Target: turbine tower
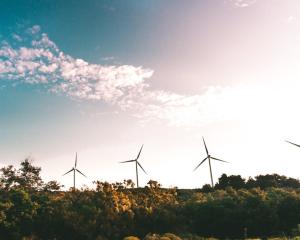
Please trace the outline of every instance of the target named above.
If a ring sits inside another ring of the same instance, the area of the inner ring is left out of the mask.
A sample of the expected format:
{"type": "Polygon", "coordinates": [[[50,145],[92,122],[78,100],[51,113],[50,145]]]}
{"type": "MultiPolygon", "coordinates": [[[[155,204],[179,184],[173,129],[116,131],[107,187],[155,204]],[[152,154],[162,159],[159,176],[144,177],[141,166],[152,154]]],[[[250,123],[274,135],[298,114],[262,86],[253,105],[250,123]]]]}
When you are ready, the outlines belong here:
{"type": "Polygon", "coordinates": [[[85,175],[81,172],[81,171],[77,169],[77,153],[76,151],[75,163],[73,168],[64,174],[62,175],[64,176],[69,173],[73,171],[73,189],[75,192],[76,183],[75,179],[76,173],[76,171],[85,177],[87,176],[85,175]]]}
{"type": "Polygon", "coordinates": [[[205,148],[207,156],[198,164],[194,170],[195,172],[207,159],[209,163],[210,176],[211,180],[211,185],[213,189],[214,186],[213,177],[211,163],[211,159],[218,161],[224,162],[228,163],[228,162],[211,156],[208,151],[204,138],[202,136],[203,140],[203,141],[205,148]]]}
{"type": "Polygon", "coordinates": [[[142,166],[138,161],[139,158],[142,150],[143,149],[143,145],[142,145],[138,154],[136,158],[135,159],[121,162],[119,163],[122,163],[135,162],[136,174],[136,178],[137,188],[139,187],[138,172],[138,167],[139,167],[143,170],[145,174],[147,174],[145,170],[144,170],[142,166]]]}

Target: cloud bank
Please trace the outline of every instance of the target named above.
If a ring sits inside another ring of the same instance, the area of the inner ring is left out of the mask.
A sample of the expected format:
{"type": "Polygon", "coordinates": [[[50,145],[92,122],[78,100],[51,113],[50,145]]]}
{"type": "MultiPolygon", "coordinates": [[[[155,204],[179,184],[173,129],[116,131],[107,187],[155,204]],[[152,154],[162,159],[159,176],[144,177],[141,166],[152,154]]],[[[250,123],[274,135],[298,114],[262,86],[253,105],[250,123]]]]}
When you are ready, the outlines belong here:
{"type": "Polygon", "coordinates": [[[49,39],[48,35],[41,32],[40,26],[34,26],[27,30],[25,36],[12,36],[16,43],[3,41],[0,48],[0,81],[7,81],[13,84],[30,84],[43,86],[51,92],[65,95],[73,99],[101,101],[116,107],[138,118],[142,121],[163,121],[170,125],[191,127],[242,118],[247,119],[258,113],[264,113],[264,109],[274,105],[281,106],[280,102],[276,103],[278,94],[277,92],[272,93],[268,90],[273,102],[265,102],[265,91],[260,92],[254,87],[237,86],[224,88],[214,87],[207,88],[202,94],[194,95],[184,95],[162,90],[152,90],[149,81],[153,75],[154,71],[140,66],[124,65],[117,66],[113,65],[104,65],[89,63],[81,59],[75,58],[64,53],[54,42],[49,39]],[[256,97],[252,98],[255,91],[256,97]]]}
{"type": "Polygon", "coordinates": [[[81,59],[77,59],[61,51],[54,42],[50,40],[47,34],[41,33],[41,29],[38,25],[26,30],[26,36],[23,37],[14,33],[13,38],[17,44],[4,41],[1,43],[0,54],[0,80],[5,80],[13,83],[34,84],[42,85],[52,92],[66,95],[74,99],[103,101],[109,104],[114,105],[125,111],[129,112],[144,121],[155,120],[164,120],[173,125],[191,125],[194,121],[204,122],[210,117],[204,115],[203,109],[211,94],[215,94],[215,90],[210,89],[207,93],[202,96],[186,96],[164,91],[157,91],[151,90],[147,80],[152,77],[154,71],[140,66],[137,67],[130,65],[111,66],[89,63],[81,59]]]}
{"type": "MultiPolygon", "coordinates": [[[[0,51],[0,79],[5,79],[13,81],[18,81],[30,84],[43,84],[47,86],[49,90],[54,92],[63,93],[71,97],[82,99],[91,99],[102,100],[111,103],[117,102],[125,95],[134,88],[143,87],[144,80],[152,76],[153,70],[128,65],[116,66],[103,66],[96,64],[91,64],[81,59],[77,59],[65,54],[57,47],[55,43],[51,41],[45,33],[40,33],[40,26],[34,26],[26,31],[30,35],[32,39],[28,45],[15,48],[8,43],[3,41],[0,51]]],[[[20,41],[21,37],[17,40],[20,41]]]]}

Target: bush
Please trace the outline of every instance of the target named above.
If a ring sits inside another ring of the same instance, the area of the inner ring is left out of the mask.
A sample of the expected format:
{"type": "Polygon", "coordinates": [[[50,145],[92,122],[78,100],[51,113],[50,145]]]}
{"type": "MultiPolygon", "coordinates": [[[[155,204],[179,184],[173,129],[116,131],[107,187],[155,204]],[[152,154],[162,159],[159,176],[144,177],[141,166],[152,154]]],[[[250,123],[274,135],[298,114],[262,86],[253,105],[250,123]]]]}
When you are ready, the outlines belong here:
{"type": "Polygon", "coordinates": [[[165,237],[166,237],[171,240],[182,240],[182,239],[174,234],[170,233],[166,233],[162,236],[165,237]]]}
{"type": "Polygon", "coordinates": [[[123,240],[141,240],[137,237],[133,236],[130,236],[123,238],[123,240]]]}

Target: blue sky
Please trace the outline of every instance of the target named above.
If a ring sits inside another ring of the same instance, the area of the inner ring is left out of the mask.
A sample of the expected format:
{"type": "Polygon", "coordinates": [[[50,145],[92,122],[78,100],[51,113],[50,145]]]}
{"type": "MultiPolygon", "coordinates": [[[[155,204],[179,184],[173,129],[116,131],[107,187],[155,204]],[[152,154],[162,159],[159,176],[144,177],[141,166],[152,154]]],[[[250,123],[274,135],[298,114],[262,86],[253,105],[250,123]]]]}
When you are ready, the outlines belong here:
{"type": "Polygon", "coordinates": [[[140,161],[150,175],[141,175],[141,181],[143,185],[150,179],[156,179],[165,186],[196,187],[209,182],[208,168],[204,166],[192,174],[192,170],[205,155],[200,137],[205,136],[209,147],[216,157],[230,161],[231,165],[216,163],[213,167],[215,178],[224,172],[231,174],[241,174],[246,177],[264,173],[278,173],[299,177],[295,169],[285,167],[288,160],[290,164],[299,164],[300,152],[284,143],[285,139],[300,142],[298,126],[300,115],[296,110],[298,106],[300,39],[300,4],[297,0],[282,1],[278,0],[266,1],[261,0],[153,1],[67,1],[0,1],[0,154],[1,164],[17,164],[30,154],[37,165],[42,165],[45,179],[57,179],[69,187],[73,179],[60,176],[72,166],[76,150],[79,155],[79,168],[90,177],[78,181],[89,186],[94,179],[114,181],[134,177],[134,168],[129,164],[120,166],[117,162],[135,157],[141,144],[146,144],[140,161]]]}

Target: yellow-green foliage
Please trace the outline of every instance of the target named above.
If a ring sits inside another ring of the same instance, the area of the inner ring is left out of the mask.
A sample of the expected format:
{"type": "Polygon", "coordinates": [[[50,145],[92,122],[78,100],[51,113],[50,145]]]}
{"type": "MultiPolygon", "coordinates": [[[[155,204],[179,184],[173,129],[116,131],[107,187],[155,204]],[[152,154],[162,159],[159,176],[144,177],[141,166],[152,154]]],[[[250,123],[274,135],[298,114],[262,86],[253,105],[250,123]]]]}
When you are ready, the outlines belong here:
{"type": "Polygon", "coordinates": [[[182,240],[182,239],[174,234],[170,233],[166,233],[161,236],[158,234],[149,234],[143,239],[146,240],[182,240]]]}
{"type": "Polygon", "coordinates": [[[143,240],[159,240],[160,238],[161,237],[157,234],[147,234],[143,240]]]}
{"type": "MultiPolygon", "coordinates": [[[[288,236],[299,235],[300,211],[300,189],[297,181],[275,175],[267,176],[270,181],[266,182],[263,176],[259,176],[259,181],[251,180],[252,188],[238,188],[241,180],[232,185],[226,183],[226,177],[222,176],[224,188],[208,189],[209,192],[191,189],[163,189],[157,181],[150,181],[146,187],[137,189],[131,180],[114,183],[103,182],[97,181],[95,189],[86,189],[67,191],[57,191],[58,184],[53,182],[45,187],[39,175],[40,168],[34,167],[27,160],[18,171],[11,166],[0,169],[0,239],[56,239],[117,240],[121,239],[132,240],[138,240],[137,236],[144,240],[215,240],[204,236],[212,236],[222,239],[242,239],[246,233],[248,237],[284,235],[288,236]],[[273,187],[279,184],[276,179],[286,182],[281,186],[291,186],[287,188],[273,187]],[[180,236],[169,233],[160,234],[166,232],[173,232],[180,236]]],[[[228,178],[235,181],[235,176],[228,178]]]]}
{"type": "Polygon", "coordinates": [[[171,240],[180,240],[182,239],[174,234],[170,233],[166,233],[162,236],[165,237],[166,237],[171,240]]]}
{"type": "Polygon", "coordinates": [[[137,237],[133,236],[130,236],[123,238],[123,240],[141,240],[137,237]]]}

